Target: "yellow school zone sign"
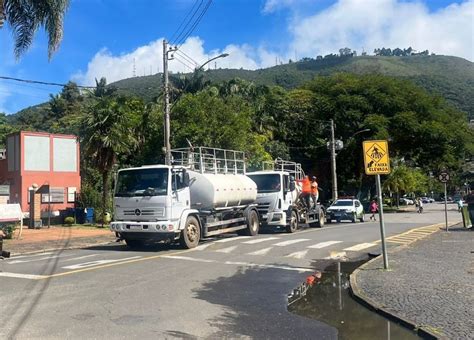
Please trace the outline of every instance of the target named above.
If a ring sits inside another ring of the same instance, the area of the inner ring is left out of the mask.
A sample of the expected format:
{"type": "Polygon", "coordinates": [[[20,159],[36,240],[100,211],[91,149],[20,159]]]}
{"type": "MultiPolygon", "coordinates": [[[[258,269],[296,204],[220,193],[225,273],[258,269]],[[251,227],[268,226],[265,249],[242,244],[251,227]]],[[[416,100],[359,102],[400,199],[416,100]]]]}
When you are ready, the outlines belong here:
{"type": "Polygon", "coordinates": [[[390,164],[389,159],[388,144],[386,140],[376,140],[374,141],[364,141],[363,144],[364,161],[365,167],[365,171],[367,175],[388,174],[390,173],[390,164]]]}

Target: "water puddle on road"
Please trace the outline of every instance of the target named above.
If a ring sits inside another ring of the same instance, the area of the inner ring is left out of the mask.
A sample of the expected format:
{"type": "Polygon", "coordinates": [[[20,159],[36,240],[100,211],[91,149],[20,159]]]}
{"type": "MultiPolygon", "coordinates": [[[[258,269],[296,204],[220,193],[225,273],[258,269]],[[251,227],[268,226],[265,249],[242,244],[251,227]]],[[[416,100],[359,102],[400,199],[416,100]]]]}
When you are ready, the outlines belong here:
{"type": "Polygon", "coordinates": [[[349,274],[367,260],[353,262],[342,262],[332,263],[321,272],[317,272],[301,285],[293,290],[288,296],[288,310],[298,315],[319,320],[338,329],[340,339],[419,339],[417,334],[398,324],[387,319],[357,302],[350,296],[349,274]]]}

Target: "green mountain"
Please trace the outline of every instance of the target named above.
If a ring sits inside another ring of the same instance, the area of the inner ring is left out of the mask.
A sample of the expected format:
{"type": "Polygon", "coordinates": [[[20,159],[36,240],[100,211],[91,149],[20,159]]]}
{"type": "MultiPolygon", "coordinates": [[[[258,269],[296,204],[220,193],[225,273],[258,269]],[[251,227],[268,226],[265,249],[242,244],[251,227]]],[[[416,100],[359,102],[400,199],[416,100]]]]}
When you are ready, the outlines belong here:
{"type": "MultiPolygon", "coordinates": [[[[251,81],[258,85],[278,85],[288,89],[295,88],[318,76],[330,75],[336,72],[346,72],[360,74],[379,74],[408,79],[432,93],[440,95],[457,108],[465,112],[469,118],[474,119],[474,63],[458,57],[436,55],[390,56],[359,56],[359,57],[331,55],[322,59],[314,59],[306,58],[300,61],[252,71],[241,69],[226,69],[208,70],[204,72],[204,79],[215,83],[219,83],[236,78],[251,81]]],[[[112,84],[120,89],[120,91],[136,95],[150,101],[159,96],[162,89],[162,74],[157,74],[150,76],[137,77],[121,80],[112,84]]],[[[176,82],[191,75],[178,73],[170,75],[171,82],[176,82]]],[[[22,115],[23,111],[36,111],[34,107],[20,111],[17,115],[22,115]]],[[[38,110],[42,111],[46,108],[40,105],[38,110]]]]}

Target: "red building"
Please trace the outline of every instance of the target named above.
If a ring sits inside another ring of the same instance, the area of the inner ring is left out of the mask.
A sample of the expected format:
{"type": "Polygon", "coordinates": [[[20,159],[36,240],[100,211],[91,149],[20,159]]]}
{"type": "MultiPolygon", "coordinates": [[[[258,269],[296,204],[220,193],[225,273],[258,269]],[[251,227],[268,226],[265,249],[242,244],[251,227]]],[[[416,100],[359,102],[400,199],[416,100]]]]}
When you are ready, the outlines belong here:
{"type": "Polygon", "coordinates": [[[75,193],[80,191],[81,180],[80,175],[80,156],[79,143],[76,136],[23,131],[7,136],[6,158],[0,161],[0,199],[0,203],[20,203],[23,212],[29,212],[30,193],[33,188],[37,189],[38,202],[41,202],[39,207],[43,216],[51,209],[53,215],[57,215],[59,211],[70,207],[74,207],[75,193]]]}

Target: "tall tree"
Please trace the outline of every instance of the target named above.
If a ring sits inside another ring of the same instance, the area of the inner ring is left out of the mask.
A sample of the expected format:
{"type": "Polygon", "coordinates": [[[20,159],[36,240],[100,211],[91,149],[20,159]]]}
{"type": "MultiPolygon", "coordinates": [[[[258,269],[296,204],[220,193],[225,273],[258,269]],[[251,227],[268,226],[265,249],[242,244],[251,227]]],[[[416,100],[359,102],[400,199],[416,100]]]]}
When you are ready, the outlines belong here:
{"type": "Polygon", "coordinates": [[[3,20],[7,21],[12,28],[14,39],[14,53],[18,59],[31,45],[35,34],[40,27],[44,27],[48,37],[48,54],[49,60],[58,48],[63,36],[63,27],[64,15],[69,5],[69,0],[0,0],[0,29],[3,25],[3,20]]]}
{"type": "Polygon", "coordinates": [[[106,213],[109,193],[109,182],[110,174],[119,156],[131,153],[135,150],[137,143],[135,136],[136,121],[132,115],[129,99],[125,97],[104,96],[99,98],[96,104],[92,106],[88,113],[83,120],[82,131],[82,141],[85,153],[91,159],[93,164],[102,175],[102,214],[106,213]]]}

